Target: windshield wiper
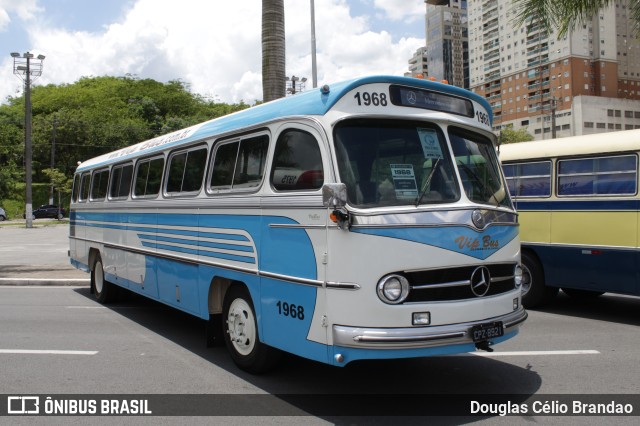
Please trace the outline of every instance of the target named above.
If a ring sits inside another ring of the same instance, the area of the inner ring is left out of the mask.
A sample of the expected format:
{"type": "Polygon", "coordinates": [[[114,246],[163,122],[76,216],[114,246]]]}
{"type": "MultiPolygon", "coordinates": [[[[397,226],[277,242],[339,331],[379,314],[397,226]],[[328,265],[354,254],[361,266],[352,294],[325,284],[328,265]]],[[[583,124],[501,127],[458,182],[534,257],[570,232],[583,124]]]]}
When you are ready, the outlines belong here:
{"type": "Polygon", "coordinates": [[[425,195],[429,187],[431,181],[435,173],[435,172],[439,166],[441,161],[441,158],[437,158],[435,162],[432,169],[423,186],[420,196],[416,198],[415,205],[417,207],[418,207],[422,199],[425,195]]]}

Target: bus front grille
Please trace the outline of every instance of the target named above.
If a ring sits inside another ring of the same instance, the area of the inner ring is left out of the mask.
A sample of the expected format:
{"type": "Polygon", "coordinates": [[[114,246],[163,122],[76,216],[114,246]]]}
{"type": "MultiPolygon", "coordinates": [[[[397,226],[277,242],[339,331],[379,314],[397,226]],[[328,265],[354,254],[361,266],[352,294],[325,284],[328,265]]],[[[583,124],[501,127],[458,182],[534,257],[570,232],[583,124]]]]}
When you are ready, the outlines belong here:
{"type": "Polygon", "coordinates": [[[485,265],[406,272],[402,274],[408,279],[411,289],[405,303],[464,300],[498,295],[515,289],[514,271],[515,263],[508,264],[493,264],[485,265]],[[475,286],[475,292],[472,280],[477,284],[485,278],[489,287],[485,289],[483,285],[475,286]],[[486,268],[484,276],[477,275],[483,271],[475,272],[482,267],[486,268]],[[474,272],[478,278],[473,279],[474,272]]]}

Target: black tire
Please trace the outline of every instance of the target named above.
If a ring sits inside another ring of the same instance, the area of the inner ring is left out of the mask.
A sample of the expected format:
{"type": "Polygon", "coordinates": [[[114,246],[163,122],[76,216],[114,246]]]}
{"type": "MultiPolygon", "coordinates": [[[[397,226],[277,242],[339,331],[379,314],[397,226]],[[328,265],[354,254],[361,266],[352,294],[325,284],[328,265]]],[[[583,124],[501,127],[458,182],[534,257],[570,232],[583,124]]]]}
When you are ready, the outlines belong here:
{"type": "Polygon", "coordinates": [[[223,322],[225,343],[235,364],[243,370],[253,374],[260,374],[268,371],[274,367],[278,360],[280,355],[279,351],[260,342],[255,311],[249,292],[243,284],[235,284],[230,288],[225,296],[223,306],[223,322]]]}
{"type": "Polygon", "coordinates": [[[522,303],[525,308],[531,308],[538,307],[553,300],[559,291],[558,287],[547,287],[545,284],[544,272],[542,266],[535,256],[528,252],[524,251],[521,256],[522,267],[523,271],[522,296],[522,303]]]}
{"type": "Polygon", "coordinates": [[[57,218],[59,220],[63,219],[64,217],[64,215],[62,213],[58,213],[57,218]]]}
{"type": "Polygon", "coordinates": [[[590,299],[598,297],[605,293],[601,291],[595,291],[579,289],[567,288],[562,288],[562,291],[572,298],[579,299],[590,299]]]}
{"type": "Polygon", "coordinates": [[[105,280],[103,265],[101,259],[100,254],[97,254],[91,274],[91,288],[95,298],[99,303],[106,304],[113,302],[117,299],[117,286],[105,280]]]}
{"type": "Polygon", "coordinates": [[[7,220],[6,219],[4,216],[0,215],[0,222],[7,220]]]}

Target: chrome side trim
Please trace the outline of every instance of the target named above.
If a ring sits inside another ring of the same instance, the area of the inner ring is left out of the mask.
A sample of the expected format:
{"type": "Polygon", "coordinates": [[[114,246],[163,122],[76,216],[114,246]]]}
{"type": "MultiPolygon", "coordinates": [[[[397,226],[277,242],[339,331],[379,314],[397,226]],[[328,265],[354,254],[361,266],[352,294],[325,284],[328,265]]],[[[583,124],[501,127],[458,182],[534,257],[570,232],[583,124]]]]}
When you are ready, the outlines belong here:
{"type": "Polygon", "coordinates": [[[281,281],[292,282],[309,286],[318,287],[324,287],[324,282],[322,281],[289,276],[281,274],[274,273],[270,272],[260,271],[259,270],[258,275],[268,278],[276,279],[281,281]]]}
{"type": "Polygon", "coordinates": [[[463,226],[471,228],[475,230],[483,230],[493,226],[518,226],[517,217],[516,213],[495,210],[471,208],[448,210],[438,210],[402,213],[383,213],[372,215],[364,215],[357,213],[351,213],[352,223],[352,228],[390,228],[402,226],[404,228],[422,228],[452,226],[463,226]],[[474,211],[478,211],[483,215],[485,226],[481,229],[474,225],[472,217],[474,211]]]}
{"type": "Polygon", "coordinates": [[[331,289],[346,290],[358,290],[362,287],[360,285],[353,283],[328,282],[327,281],[326,286],[326,287],[331,289]]]}
{"type": "Polygon", "coordinates": [[[499,321],[503,322],[504,332],[512,332],[523,322],[527,319],[528,314],[522,307],[519,310],[500,316],[477,321],[449,325],[405,328],[374,328],[352,327],[337,325],[333,325],[333,341],[335,346],[359,348],[393,349],[414,348],[424,348],[448,345],[474,343],[470,332],[471,328],[477,325],[499,321]]]}
{"type": "Polygon", "coordinates": [[[325,229],[327,225],[321,224],[323,225],[315,225],[295,224],[269,224],[268,226],[271,228],[279,228],[300,229],[325,229]]]}

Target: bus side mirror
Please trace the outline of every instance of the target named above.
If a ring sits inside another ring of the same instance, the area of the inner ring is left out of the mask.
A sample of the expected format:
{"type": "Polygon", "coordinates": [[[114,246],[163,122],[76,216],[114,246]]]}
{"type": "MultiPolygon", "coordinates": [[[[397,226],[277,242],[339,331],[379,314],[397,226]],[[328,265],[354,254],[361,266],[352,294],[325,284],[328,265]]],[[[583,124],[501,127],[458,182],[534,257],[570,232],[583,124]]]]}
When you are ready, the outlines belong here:
{"type": "Polygon", "coordinates": [[[347,189],[345,183],[325,183],[322,188],[323,201],[323,205],[328,208],[339,209],[345,207],[347,202],[347,189]]]}

